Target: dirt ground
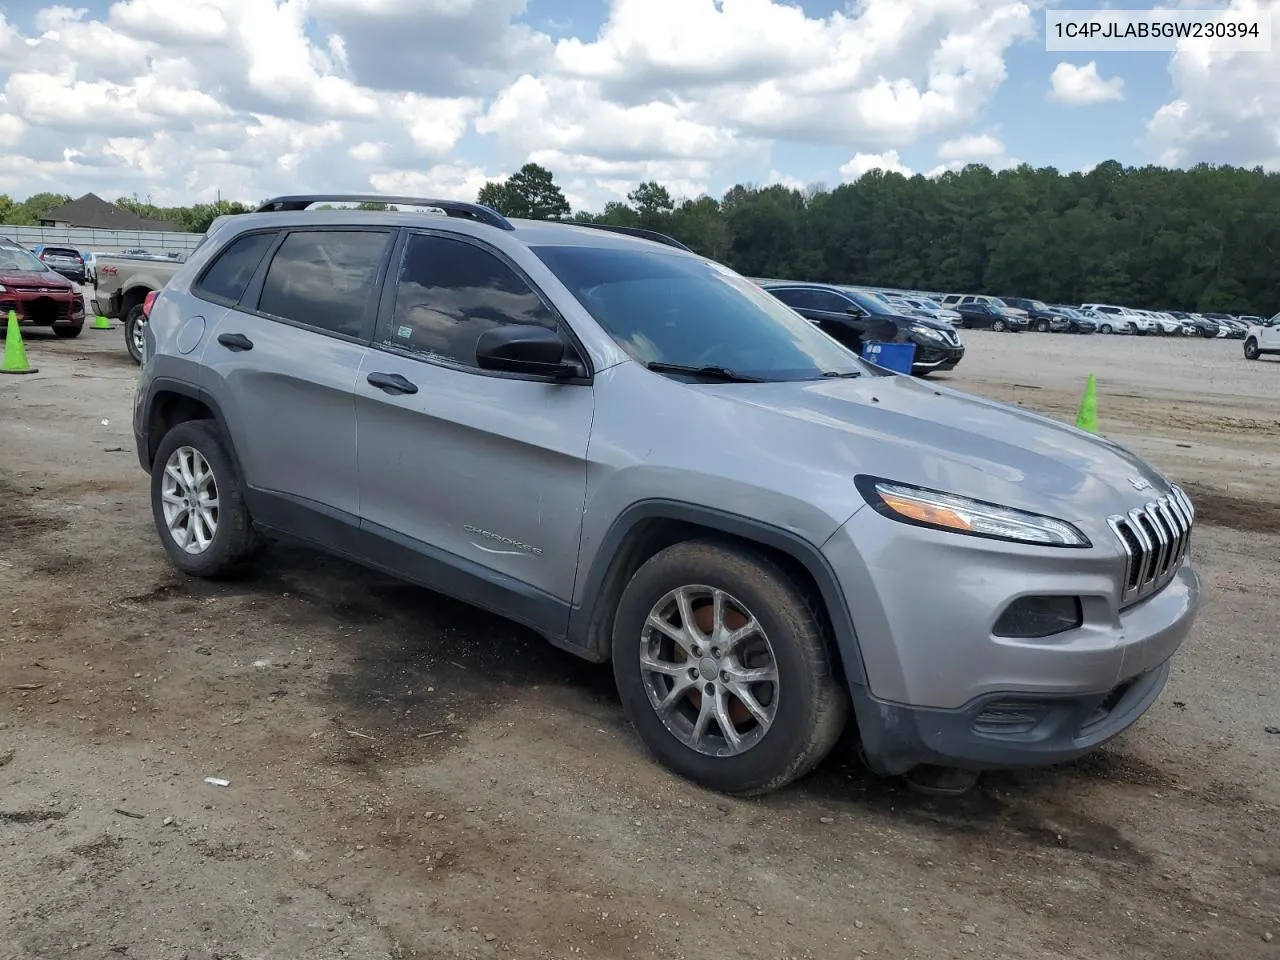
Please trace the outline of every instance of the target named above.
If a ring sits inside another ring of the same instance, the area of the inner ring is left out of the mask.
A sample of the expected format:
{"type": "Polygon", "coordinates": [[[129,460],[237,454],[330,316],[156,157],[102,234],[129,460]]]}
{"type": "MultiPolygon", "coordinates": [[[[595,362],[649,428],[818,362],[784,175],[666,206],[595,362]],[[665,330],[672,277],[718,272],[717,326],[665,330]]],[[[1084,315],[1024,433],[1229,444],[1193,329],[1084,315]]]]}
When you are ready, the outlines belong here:
{"type": "Polygon", "coordinates": [[[1088,373],[1099,374],[1101,427],[1191,487],[1202,516],[1194,551],[1209,597],[1165,694],[1137,727],[1085,761],[1052,770],[992,775],[961,801],[925,800],[862,772],[847,745],[802,784],[758,801],[727,800],[671,777],[647,758],[621,717],[608,669],[584,664],[509,624],[434,595],[312,554],[276,549],[250,578],[220,586],[185,579],[170,568],[157,541],[129,427],[135,370],[118,329],[63,342],[34,333],[26,341],[39,375],[0,378],[0,917],[0,959],[194,960],[280,958],[696,958],[702,960],[1021,958],[1280,958],[1280,483],[1280,362],[1244,362],[1239,342],[966,333],[970,356],[945,382],[1071,419],[1088,373]]]}

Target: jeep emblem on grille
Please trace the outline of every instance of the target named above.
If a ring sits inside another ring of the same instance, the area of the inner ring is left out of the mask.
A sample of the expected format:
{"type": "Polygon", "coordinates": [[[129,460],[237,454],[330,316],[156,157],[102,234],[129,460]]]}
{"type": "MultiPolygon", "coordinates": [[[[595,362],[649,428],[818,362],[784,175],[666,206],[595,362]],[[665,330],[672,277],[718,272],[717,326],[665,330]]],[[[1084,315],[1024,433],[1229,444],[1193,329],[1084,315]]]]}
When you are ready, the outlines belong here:
{"type": "Polygon", "coordinates": [[[1129,477],[1128,480],[1135,490],[1140,491],[1150,489],[1152,485],[1149,481],[1141,477],[1129,477]]]}

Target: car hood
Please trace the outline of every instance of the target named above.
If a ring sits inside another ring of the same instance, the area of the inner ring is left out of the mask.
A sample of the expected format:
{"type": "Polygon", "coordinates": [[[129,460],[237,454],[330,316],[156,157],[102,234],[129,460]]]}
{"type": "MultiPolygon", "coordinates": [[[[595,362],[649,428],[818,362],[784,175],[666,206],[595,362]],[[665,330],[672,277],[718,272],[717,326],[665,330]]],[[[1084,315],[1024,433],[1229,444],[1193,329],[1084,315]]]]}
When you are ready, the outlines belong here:
{"type": "Polygon", "coordinates": [[[58,274],[51,272],[38,273],[29,271],[8,271],[0,270],[0,285],[19,287],[38,287],[57,288],[61,290],[69,290],[73,288],[73,284],[58,274]]]}
{"type": "Polygon", "coordinates": [[[1107,440],[1035,413],[904,376],[866,376],[855,379],[711,387],[726,402],[754,409],[732,419],[757,436],[784,436],[789,455],[799,461],[818,459],[813,465],[826,473],[867,474],[1046,514],[1076,523],[1093,537],[1105,534],[1105,517],[1131,509],[1168,492],[1168,481],[1136,455],[1107,440]],[[760,423],[761,417],[788,422],[774,424],[760,423]]]}
{"type": "Polygon", "coordinates": [[[874,314],[875,319],[890,321],[905,327],[916,325],[944,331],[950,331],[955,330],[952,326],[944,322],[926,316],[892,313],[888,314],[874,314]]]}

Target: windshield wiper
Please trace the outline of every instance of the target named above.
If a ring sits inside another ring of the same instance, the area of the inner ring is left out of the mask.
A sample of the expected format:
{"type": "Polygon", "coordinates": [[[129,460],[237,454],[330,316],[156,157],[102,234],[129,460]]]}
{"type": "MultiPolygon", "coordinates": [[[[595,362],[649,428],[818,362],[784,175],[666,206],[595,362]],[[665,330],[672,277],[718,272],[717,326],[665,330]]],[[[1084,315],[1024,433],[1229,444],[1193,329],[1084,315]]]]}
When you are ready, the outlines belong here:
{"type": "Polygon", "coordinates": [[[857,378],[862,376],[861,371],[851,371],[847,372],[833,371],[827,371],[822,374],[822,378],[857,378]]]}
{"type": "Polygon", "coordinates": [[[681,373],[719,380],[726,382],[755,383],[765,382],[763,379],[742,374],[721,366],[697,366],[658,362],[650,362],[645,364],[647,369],[654,372],[667,373],[681,373]]]}

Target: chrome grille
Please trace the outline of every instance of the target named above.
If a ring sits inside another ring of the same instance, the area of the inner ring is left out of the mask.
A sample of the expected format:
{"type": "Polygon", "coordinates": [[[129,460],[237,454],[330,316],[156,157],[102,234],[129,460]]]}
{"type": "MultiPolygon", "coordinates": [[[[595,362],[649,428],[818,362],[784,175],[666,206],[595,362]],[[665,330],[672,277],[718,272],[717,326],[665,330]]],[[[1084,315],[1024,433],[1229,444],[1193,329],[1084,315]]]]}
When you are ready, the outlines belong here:
{"type": "Polygon", "coordinates": [[[1108,517],[1108,523],[1118,538],[1126,554],[1125,575],[1122,593],[1122,604],[1133,603],[1158,591],[1172,579],[1188,551],[1195,513],[1192,502],[1178,486],[1172,486],[1169,495],[1150,502],[1125,514],[1108,517]]]}

